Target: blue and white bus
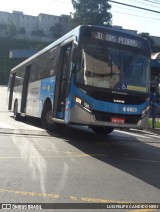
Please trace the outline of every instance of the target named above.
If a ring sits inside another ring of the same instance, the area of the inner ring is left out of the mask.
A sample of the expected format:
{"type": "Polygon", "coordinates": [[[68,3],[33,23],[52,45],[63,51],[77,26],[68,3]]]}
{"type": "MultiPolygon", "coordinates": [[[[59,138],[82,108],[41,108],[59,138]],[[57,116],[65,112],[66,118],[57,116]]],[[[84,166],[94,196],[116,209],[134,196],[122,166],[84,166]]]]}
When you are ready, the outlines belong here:
{"type": "Polygon", "coordinates": [[[142,129],[147,127],[150,101],[150,59],[151,55],[149,43],[142,37],[109,27],[91,26],[79,26],[19,65],[12,69],[10,74],[9,81],[8,109],[13,110],[16,121],[22,116],[28,116],[37,117],[41,119],[42,126],[47,130],[59,130],[65,125],[73,124],[88,125],[94,132],[106,134],[112,132],[114,128],[137,128],[142,129]]]}

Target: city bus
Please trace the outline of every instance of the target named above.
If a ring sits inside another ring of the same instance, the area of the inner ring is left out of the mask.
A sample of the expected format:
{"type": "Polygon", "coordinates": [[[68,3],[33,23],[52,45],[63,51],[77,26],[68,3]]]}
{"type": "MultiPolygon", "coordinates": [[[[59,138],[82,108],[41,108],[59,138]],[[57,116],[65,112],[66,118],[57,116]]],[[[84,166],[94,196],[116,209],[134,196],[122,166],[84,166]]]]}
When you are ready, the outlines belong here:
{"type": "Polygon", "coordinates": [[[8,109],[13,111],[15,120],[19,120],[22,117],[27,116],[36,117],[41,119],[42,127],[49,131],[57,131],[66,125],[74,124],[87,126],[92,129],[95,133],[105,134],[109,134],[116,128],[133,128],[142,129],[147,127],[150,101],[150,61],[151,53],[149,44],[147,40],[139,36],[111,27],[93,26],[79,26],[20,64],[11,70],[9,79],[8,94],[8,109]]]}

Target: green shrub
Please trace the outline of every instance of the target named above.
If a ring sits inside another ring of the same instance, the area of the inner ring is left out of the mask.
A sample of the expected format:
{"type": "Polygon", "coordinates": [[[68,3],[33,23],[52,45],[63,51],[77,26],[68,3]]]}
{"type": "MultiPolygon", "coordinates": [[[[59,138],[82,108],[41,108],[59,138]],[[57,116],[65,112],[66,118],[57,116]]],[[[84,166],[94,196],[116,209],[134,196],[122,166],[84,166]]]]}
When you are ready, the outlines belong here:
{"type": "MultiPolygon", "coordinates": [[[[154,127],[156,128],[160,128],[160,118],[156,118],[155,120],[155,124],[154,127]]],[[[148,119],[148,124],[151,128],[152,126],[152,118],[148,119]]]]}

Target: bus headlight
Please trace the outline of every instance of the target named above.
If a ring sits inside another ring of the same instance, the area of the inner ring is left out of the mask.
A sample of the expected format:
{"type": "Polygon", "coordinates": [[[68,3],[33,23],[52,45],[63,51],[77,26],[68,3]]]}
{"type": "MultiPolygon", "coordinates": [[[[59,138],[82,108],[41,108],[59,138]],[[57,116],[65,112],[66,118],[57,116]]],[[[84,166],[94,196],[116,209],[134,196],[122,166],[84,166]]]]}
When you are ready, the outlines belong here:
{"type": "Polygon", "coordinates": [[[88,110],[89,111],[91,111],[91,108],[89,104],[84,101],[83,104],[84,108],[88,110]]]}
{"type": "Polygon", "coordinates": [[[83,108],[90,112],[91,112],[91,106],[89,104],[78,97],[75,96],[75,102],[82,106],[83,108]]]}
{"type": "Polygon", "coordinates": [[[76,97],[75,98],[75,102],[79,104],[82,104],[82,100],[80,98],[76,97]]]}

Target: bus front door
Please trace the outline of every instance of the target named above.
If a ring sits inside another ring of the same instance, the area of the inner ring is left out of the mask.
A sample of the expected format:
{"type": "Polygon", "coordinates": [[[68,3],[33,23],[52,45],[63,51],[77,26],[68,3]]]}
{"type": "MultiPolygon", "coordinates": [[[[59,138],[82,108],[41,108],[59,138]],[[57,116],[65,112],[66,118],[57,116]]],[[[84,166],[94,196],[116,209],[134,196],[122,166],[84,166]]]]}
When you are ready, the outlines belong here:
{"type": "Polygon", "coordinates": [[[24,113],[25,115],[26,111],[27,100],[28,88],[29,80],[31,65],[28,65],[25,70],[24,80],[23,85],[22,92],[21,107],[21,112],[22,114],[24,113]]]}
{"type": "Polygon", "coordinates": [[[61,47],[59,65],[58,70],[56,76],[55,94],[53,112],[53,120],[64,120],[65,114],[65,109],[67,90],[68,78],[70,70],[70,58],[72,46],[72,43],[66,45],[61,47]]]}
{"type": "Polygon", "coordinates": [[[9,101],[7,102],[9,102],[8,106],[8,110],[11,110],[12,109],[12,105],[13,93],[14,88],[15,80],[16,73],[14,73],[10,76],[9,89],[9,101]]]}

